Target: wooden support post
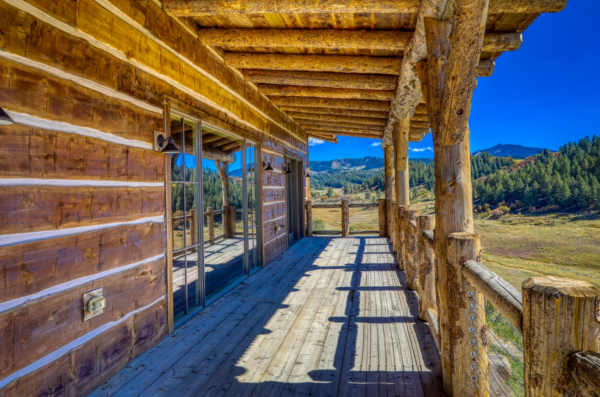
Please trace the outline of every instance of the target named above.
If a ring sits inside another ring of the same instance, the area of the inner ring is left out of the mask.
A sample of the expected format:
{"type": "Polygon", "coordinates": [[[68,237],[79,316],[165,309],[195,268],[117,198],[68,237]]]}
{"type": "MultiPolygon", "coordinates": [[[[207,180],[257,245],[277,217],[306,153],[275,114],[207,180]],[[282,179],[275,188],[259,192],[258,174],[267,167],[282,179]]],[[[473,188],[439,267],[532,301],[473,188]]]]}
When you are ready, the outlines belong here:
{"type": "Polygon", "coordinates": [[[398,205],[396,209],[396,232],[397,230],[396,239],[396,244],[398,248],[397,253],[397,258],[400,271],[401,270],[406,270],[405,263],[405,230],[404,226],[405,220],[405,214],[408,209],[408,206],[398,205]]]}
{"type": "Polygon", "coordinates": [[[229,220],[230,233],[231,238],[235,238],[236,236],[236,209],[234,205],[230,205],[229,210],[229,215],[230,219],[229,220]]]}
{"type": "Polygon", "coordinates": [[[407,116],[395,124],[392,132],[393,136],[395,179],[396,201],[399,206],[407,206],[410,204],[409,199],[409,179],[408,154],[409,144],[410,122],[410,116],[407,116]]]}
{"type": "Polygon", "coordinates": [[[384,199],[380,199],[378,200],[379,220],[379,236],[382,237],[386,237],[386,200],[384,199]]]}
{"type": "Polygon", "coordinates": [[[384,148],[385,181],[385,188],[386,210],[386,233],[387,237],[392,238],[395,222],[395,218],[392,217],[391,202],[394,198],[394,171],[393,150],[393,146],[388,146],[384,148]]]}
{"type": "MultiPolygon", "coordinates": [[[[189,222],[190,235],[191,243],[194,244],[197,242],[197,238],[198,232],[197,234],[196,215],[196,210],[191,208],[190,213],[190,224],[189,222]]],[[[186,225],[187,229],[188,225],[186,225]]]]}
{"type": "Polygon", "coordinates": [[[484,305],[484,299],[482,294],[474,290],[462,276],[462,265],[469,260],[476,260],[481,262],[480,251],[480,236],[474,233],[450,233],[445,240],[447,247],[447,260],[442,267],[446,276],[445,283],[448,288],[447,303],[440,295],[439,304],[446,303],[445,311],[439,313],[441,346],[440,351],[444,388],[447,394],[451,396],[481,396],[480,390],[484,391],[488,390],[487,375],[488,364],[485,349],[481,343],[486,333],[484,305]]]}
{"type": "Polygon", "coordinates": [[[404,213],[403,221],[404,237],[403,249],[404,263],[406,273],[407,287],[418,292],[419,282],[418,276],[417,247],[417,220],[419,213],[419,209],[411,209],[407,208],[404,213]]]}
{"type": "Polygon", "coordinates": [[[419,317],[424,320],[427,320],[427,310],[431,308],[438,312],[435,281],[435,259],[434,246],[435,242],[433,233],[435,226],[435,216],[419,216],[417,219],[418,261],[418,271],[419,283],[418,287],[419,303],[419,317]]]}
{"type": "Polygon", "coordinates": [[[207,210],[207,217],[208,235],[208,239],[209,245],[213,245],[215,243],[214,222],[214,211],[213,207],[208,207],[207,210]]]}
{"type": "Polygon", "coordinates": [[[341,210],[342,216],[342,237],[349,237],[350,232],[349,221],[349,201],[347,200],[342,200],[342,212],[341,210]]]}
{"type": "Polygon", "coordinates": [[[569,359],[567,365],[567,372],[568,376],[567,381],[570,385],[567,389],[569,395],[577,395],[578,392],[581,397],[598,397],[600,389],[600,352],[588,351],[586,352],[579,352],[572,355],[569,359]],[[573,391],[568,389],[574,389],[573,391]]]}
{"type": "MultiPolygon", "coordinates": [[[[525,368],[525,388],[527,397],[535,397],[563,395],[570,388],[575,387],[566,376],[566,366],[568,357],[577,351],[600,351],[600,315],[598,311],[600,307],[600,289],[588,282],[554,277],[533,277],[523,282],[522,288],[523,298],[523,329],[525,368]]],[[[573,393],[568,395],[581,395],[573,393]]]]}
{"type": "Polygon", "coordinates": [[[223,234],[226,239],[232,237],[230,236],[229,217],[229,208],[228,204],[226,207],[225,204],[222,208],[223,212],[222,213],[222,220],[223,234]]]}
{"type": "Polygon", "coordinates": [[[306,210],[307,230],[307,235],[308,237],[312,237],[313,233],[312,212],[312,202],[313,201],[310,200],[306,201],[306,210]]]}
{"type": "Polygon", "coordinates": [[[389,237],[391,241],[393,249],[393,252],[398,252],[397,241],[397,233],[398,231],[396,226],[397,224],[397,208],[396,201],[394,200],[389,203],[388,207],[390,222],[390,233],[389,237]]]}

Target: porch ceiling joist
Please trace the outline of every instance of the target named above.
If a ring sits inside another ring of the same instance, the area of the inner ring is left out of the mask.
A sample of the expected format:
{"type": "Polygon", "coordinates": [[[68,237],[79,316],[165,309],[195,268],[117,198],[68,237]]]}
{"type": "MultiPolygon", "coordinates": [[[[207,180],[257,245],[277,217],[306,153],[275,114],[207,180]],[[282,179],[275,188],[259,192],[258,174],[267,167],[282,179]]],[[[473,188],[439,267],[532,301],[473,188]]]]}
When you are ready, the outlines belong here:
{"type": "Polygon", "coordinates": [[[371,130],[381,132],[383,131],[383,125],[371,125],[357,124],[350,122],[342,122],[338,121],[334,122],[328,121],[318,121],[307,119],[295,118],[296,122],[304,128],[313,128],[313,126],[332,127],[336,127],[345,128],[345,127],[361,129],[366,130],[371,130]]]}
{"type": "Polygon", "coordinates": [[[301,112],[313,114],[325,115],[342,116],[357,117],[379,119],[383,119],[387,121],[388,116],[388,112],[384,111],[376,111],[362,110],[350,109],[336,108],[314,107],[307,108],[301,105],[292,104],[294,105],[280,105],[279,108],[289,114],[289,112],[301,112]]]}
{"type": "Polygon", "coordinates": [[[368,129],[363,126],[353,127],[342,126],[320,125],[308,125],[303,128],[308,129],[314,131],[321,131],[333,133],[342,132],[347,132],[359,134],[383,134],[383,129],[375,130],[368,129]]]}
{"type": "Polygon", "coordinates": [[[390,102],[386,101],[347,99],[316,98],[310,97],[274,97],[271,98],[272,103],[279,106],[283,105],[288,106],[293,106],[303,108],[323,108],[346,109],[369,111],[385,112],[390,110],[390,102]]]}
{"type": "MultiPolygon", "coordinates": [[[[387,119],[383,118],[378,119],[376,118],[355,117],[334,115],[322,114],[315,114],[308,112],[302,112],[300,108],[298,112],[290,111],[285,111],[289,116],[296,120],[309,120],[321,122],[341,122],[352,123],[362,125],[368,125],[379,126],[382,128],[385,126],[387,119]]],[[[310,108],[305,110],[310,111],[310,108]]]]}
{"type": "Polygon", "coordinates": [[[315,132],[313,133],[309,133],[308,136],[311,137],[323,140],[329,142],[337,144],[338,143],[338,139],[336,135],[332,134],[319,134],[315,132]]]}
{"type": "Polygon", "coordinates": [[[296,70],[303,71],[328,72],[349,73],[372,73],[394,75],[399,75],[402,62],[402,58],[371,57],[331,55],[264,54],[256,53],[240,53],[228,52],[224,54],[224,58],[227,65],[240,69],[296,70]]]}
{"type": "MultiPolygon", "coordinates": [[[[217,29],[213,28],[200,30],[198,34],[201,42],[206,45],[220,47],[251,47],[274,48],[312,48],[341,50],[346,49],[363,49],[393,51],[402,51],[406,50],[413,32],[324,29],[217,29]]],[[[484,38],[483,51],[493,52],[502,51],[515,51],[522,45],[522,34],[511,32],[509,33],[487,33],[484,38]]]]}
{"type": "Polygon", "coordinates": [[[287,85],[258,84],[259,92],[267,96],[283,96],[306,97],[349,99],[360,99],[367,100],[390,101],[394,94],[394,90],[370,90],[348,89],[341,89],[322,87],[307,87],[287,85]]]}
{"type": "Polygon", "coordinates": [[[398,80],[396,76],[388,75],[366,74],[339,73],[323,72],[308,72],[302,71],[246,69],[242,69],[241,71],[247,81],[258,83],[288,85],[312,87],[324,87],[346,89],[385,90],[395,90],[397,85],[398,80]]]}
{"type": "MultiPolygon", "coordinates": [[[[382,13],[399,14],[416,13],[422,0],[305,0],[301,1],[295,0],[162,0],[163,7],[170,15],[181,17],[230,15],[235,14],[262,14],[266,13],[277,14],[314,13],[318,14],[325,13],[382,13]]],[[[555,12],[561,11],[566,5],[569,0],[490,0],[489,13],[522,13],[555,12]]]]}
{"type": "MultiPolygon", "coordinates": [[[[357,133],[352,131],[330,131],[329,134],[334,134],[338,136],[344,136],[364,138],[377,139],[381,139],[384,134],[361,133],[357,133]]],[[[305,129],[308,135],[327,133],[326,131],[307,129],[305,129]]]]}

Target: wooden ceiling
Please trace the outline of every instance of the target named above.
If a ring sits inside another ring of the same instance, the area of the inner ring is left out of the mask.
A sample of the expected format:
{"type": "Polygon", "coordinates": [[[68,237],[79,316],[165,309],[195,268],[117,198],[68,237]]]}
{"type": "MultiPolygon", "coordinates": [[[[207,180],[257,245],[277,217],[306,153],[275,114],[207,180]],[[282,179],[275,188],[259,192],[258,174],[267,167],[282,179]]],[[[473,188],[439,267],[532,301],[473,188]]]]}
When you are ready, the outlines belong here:
{"type": "MultiPolygon", "coordinates": [[[[162,3],[166,11],[197,30],[200,41],[222,56],[226,63],[237,70],[262,93],[291,117],[313,137],[337,143],[337,135],[376,138],[382,138],[396,91],[404,54],[407,50],[417,22],[420,0],[167,0],[162,3]]],[[[521,34],[541,12],[554,12],[563,9],[567,0],[490,0],[485,36],[477,74],[481,77],[491,76],[495,61],[503,52],[517,50],[521,44],[521,34]]],[[[429,131],[430,126],[425,103],[418,103],[411,120],[410,141],[420,141],[429,131]]]]}

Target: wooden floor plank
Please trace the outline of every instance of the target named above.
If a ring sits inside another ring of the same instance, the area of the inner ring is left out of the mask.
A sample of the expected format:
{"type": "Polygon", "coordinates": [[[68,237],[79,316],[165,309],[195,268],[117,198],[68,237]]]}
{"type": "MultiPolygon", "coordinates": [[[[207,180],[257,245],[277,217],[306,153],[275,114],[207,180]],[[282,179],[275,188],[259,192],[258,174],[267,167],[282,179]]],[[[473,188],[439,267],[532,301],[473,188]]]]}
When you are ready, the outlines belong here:
{"type": "Polygon", "coordinates": [[[397,269],[397,261],[386,238],[353,236],[349,238],[331,237],[304,238],[267,266],[250,277],[179,328],[156,347],[145,353],[92,393],[91,396],[200,396],[204,397],[241,396],[362,396],[405,396],[416,397],[443,396],[438,353],[428,328],[417,316],[418,299],[415,293],[406,289],[404,273],[397,269]]]}

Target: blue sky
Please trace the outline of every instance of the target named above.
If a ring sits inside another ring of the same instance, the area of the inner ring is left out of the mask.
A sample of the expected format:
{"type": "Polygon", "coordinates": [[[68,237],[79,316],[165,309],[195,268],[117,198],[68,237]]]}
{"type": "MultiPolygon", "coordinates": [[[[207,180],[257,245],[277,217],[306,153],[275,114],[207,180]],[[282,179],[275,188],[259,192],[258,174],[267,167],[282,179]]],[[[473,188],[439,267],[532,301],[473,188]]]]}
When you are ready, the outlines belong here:
{"type": "MultiPolygon", "coordinates": [[[[496,62],[496,67],[492,77],[478,79],[478,86],[475,90],[470,119],[472,151],[488,148],[500,143],[540,147],[556,150],[562,144],[580,139],[588,135],[600,135],[600,56],[597,47],[600,36],[595,18],[600,14],[600,0],[571,0],[565,10],[556,14],[543,14],[523,33],[523,44],[519,50],[502,54],[496,62]]],[[[366,156],[384,156],[377,140],[345,137],[339,137],[339,144],[324,143],[308,147],[310,160],[329,160],[341,158],[358,158],[366,156]]],[[[431,134],[418,143],[411,143],[411,158],[433,157],[431,134]]]]}

